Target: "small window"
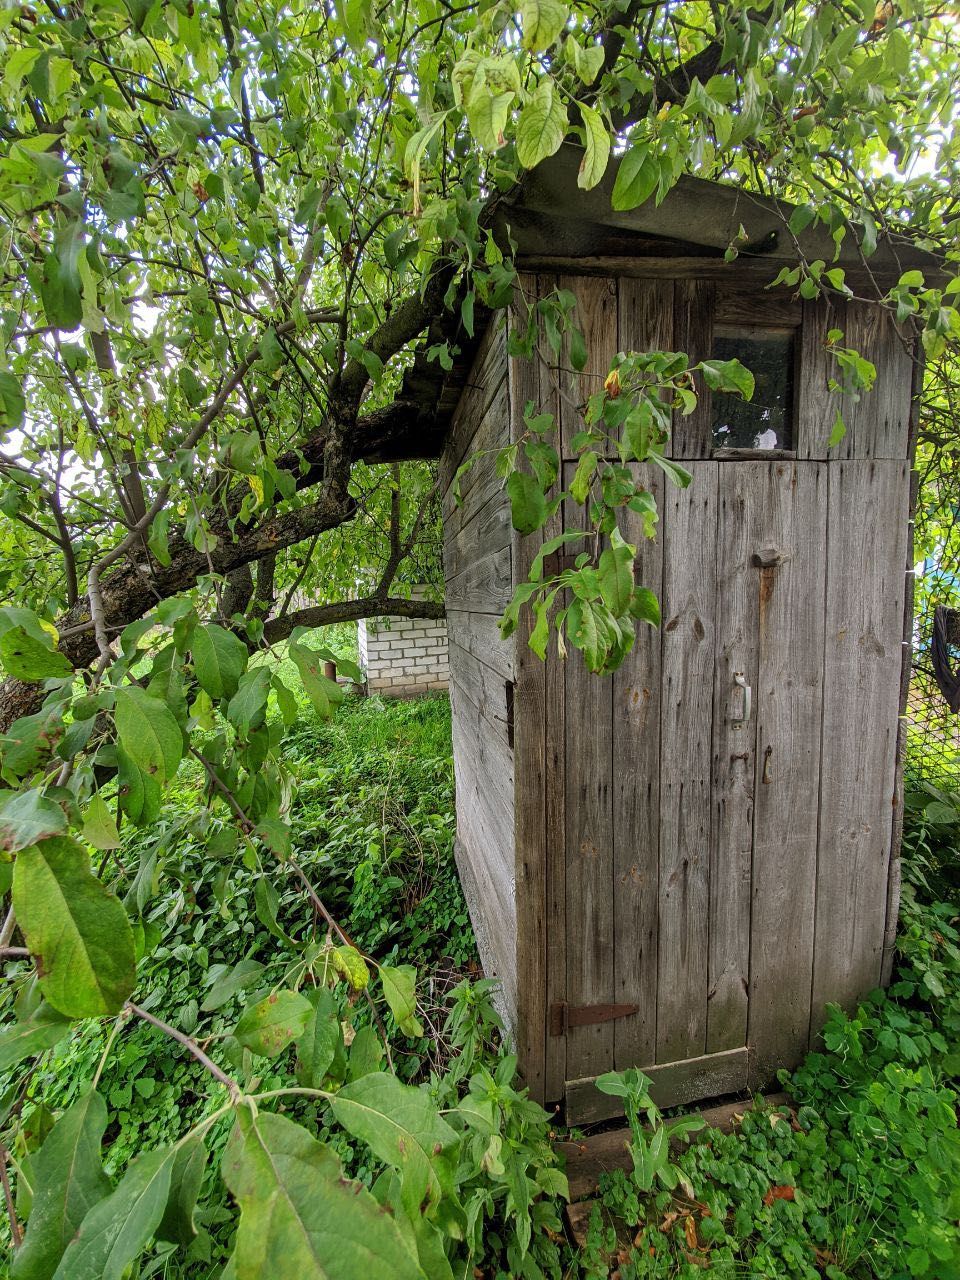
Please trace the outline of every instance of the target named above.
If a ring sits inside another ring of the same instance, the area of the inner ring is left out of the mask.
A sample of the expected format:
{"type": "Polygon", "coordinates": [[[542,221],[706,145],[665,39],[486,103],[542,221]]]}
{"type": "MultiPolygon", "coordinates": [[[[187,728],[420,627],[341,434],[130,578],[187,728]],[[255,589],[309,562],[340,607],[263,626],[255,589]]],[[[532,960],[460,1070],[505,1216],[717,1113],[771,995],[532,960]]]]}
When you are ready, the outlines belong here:
{"type": "Polygon", "coordinates": [[[712,396],[712,435],[714,450],[787,451],[793,449],[793,411],[794,333],[788,330],[718,328],[714,335],[713,358],[721,360],[737,359],[755,376],[754,396],[749,402],[732,393],[714,392],[712,396]]]}

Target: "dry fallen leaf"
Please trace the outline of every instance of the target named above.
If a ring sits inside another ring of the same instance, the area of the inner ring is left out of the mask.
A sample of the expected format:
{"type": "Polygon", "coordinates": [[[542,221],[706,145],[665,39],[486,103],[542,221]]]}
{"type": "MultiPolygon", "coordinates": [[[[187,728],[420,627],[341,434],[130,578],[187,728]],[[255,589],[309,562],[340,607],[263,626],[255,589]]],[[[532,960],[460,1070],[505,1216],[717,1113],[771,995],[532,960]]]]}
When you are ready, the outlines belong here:
{"type": "Polygon", "coordinates": [[[763,1203],[769,1206],[776,1200],[794,1201],[795,1197],[795,1190],[793,1186],[786,1185],[784,1186],[772,1186],[763,1198],[763,1203]]]}
{"type": "Polygon", "coordinates": [[[699,1248],[699,1243],[697,1235],[696,1225],[692,1215],[688,1215],[685,1220],[684,1229],[686,1242],[689,1249],[693,1250],[699,1248]]]}

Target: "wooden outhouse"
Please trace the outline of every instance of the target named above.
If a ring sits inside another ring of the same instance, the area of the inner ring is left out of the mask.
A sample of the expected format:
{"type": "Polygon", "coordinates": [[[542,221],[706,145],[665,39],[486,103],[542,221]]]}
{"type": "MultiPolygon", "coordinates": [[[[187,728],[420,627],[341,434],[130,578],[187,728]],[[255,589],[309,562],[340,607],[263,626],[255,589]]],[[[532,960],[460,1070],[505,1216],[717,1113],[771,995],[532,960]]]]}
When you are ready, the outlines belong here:
{"type": "MultiPolygon", "coordinates": [[[[881,307],[838,297],[805,301],[769,282],[796,257],[789,206],[688,177],[660,203],[617,214],[610,206],[613,173],[590,194],[576,189],[577,154],[566,150],[531,174],[520,198],[501,209],[501,227],[518,245],[521,289],[529,300],[563,286],[575,294],[589,362],[579,376],[545,350],[537,360],[509,359],[502,316],[464,348],[464,372],[443,450],[446,597],[458,821],[457,859],[487,974],[497,978],[521,1068],[534,1096],[564,1105],[569,1122],[614,1115],[618,1102],[595,1089],[593,1079],[614,1068],[641,1067],[663,1106],[765,1086],[815,1041],[828,1001],[849,1007],[888,977],[898,895],[900,717],[909,669],[908,626],[914,352],[881,307]],[[565,461],[586,400],[618,351],[662,349],[742,360],[758,377],[752,405],[701,391],[697,412],[675,421],[669,452],[694,475],[686,490],[649,475],[661,512],[657,538],[646,541],[628,512],[621,532],[639,547],[640,579],[661,598],[663,627],[646,627],[614,676],[591,676],[577,651],[542,662],[526,647],[526,631],[502,640],[497,622],[540,542],[511,532],[508,500],[493,466],[497,450],[519,436],[527,401],[557,413],[565,461]],[[828,447],[839,398],[828,388],[837,366],[825,347],[832,328],[877,366],[876,388],[857,403],[842,403],[847,434],[828,447]],[[459,504],[451,481],[471,453],[479,458],[460,480],[459,504]]],[[[841,268],[862,296],[933,260],[904,244],[885,242],[867,259],[850,236],[839,247],[821,223],[798,236],[804,255],[841,268]]]]}

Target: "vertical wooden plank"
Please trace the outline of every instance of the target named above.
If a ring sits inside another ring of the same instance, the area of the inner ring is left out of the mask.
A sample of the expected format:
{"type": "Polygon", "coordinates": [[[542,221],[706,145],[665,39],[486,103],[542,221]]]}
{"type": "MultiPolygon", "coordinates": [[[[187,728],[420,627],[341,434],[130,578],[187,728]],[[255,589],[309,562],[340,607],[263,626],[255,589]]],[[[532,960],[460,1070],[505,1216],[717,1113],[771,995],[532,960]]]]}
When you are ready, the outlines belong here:
{"type": "MultiPolygon", "coordinates": [[[[544,811],[544,667],[527,643],[532,625],[531,611],[523,610],[516,633],[514,709],[516,946],[518,982],[516,1044],[519,1066],[532,1097],[542,1101],[545,1096],[545,1048],[547,969],[546,858],[544,811]]],[[[509,362],[510,439],[516,440],[524,433],[523,412],[527,401],[538,402],[541,390],[541,363],[534,359],[512,358],[509,362]]],[[[514,583],[525,579],[540,542],[534,538],[514,534],[512,538],[514,583]]],[[[529,300],[537,298],[537,277],[521,274],[518,285],[529,300]]],[[[517,323],[526,323],[522,303],[517,308],[517,323]]]]}
{"type": "MultiPolygon", "coordinates": [[[[661,637],[660,628],[638,622],[635,645],[613,677],[613,784],[615,987],[614,1002],[640,1005],[640,1011],[614,1023],[614,1065],[618,1070],[656,1060],[659,864],[661,637]]],[[[662,593],[663,542],[644,538],[641,518],[627,511],[622,527],[623,536],[637,548],[637,579],[659,597],[662,593]]],[[[643,477],[660,508],[663,501],[663,473],[650,466],[643,477]]]]}
{"type": "Polygon", "coordinates": [[[663,607],[660,764],[661,774],[657,1028],[657,1062],[665,1063],[703,1055],[706,1041],[708,956],[711,733],[715,656],[718,468],[722,463],[692,463],[693,481],[686,490],[668,488],[663,501],[663,607]]]}
{"type": "MultiPolygon", "coordinates": [[[[572,648],[566,661],[564,694],[566,873],[566,1001],[572,1006],[608,1003],[614,998],[614,914],[612,800],[612,680],[589,673],[580,653],[572,648]]],[[[560,416],[563,439],[567,442],[583,423],[579,407],[602,381],[617,350],[616,281],[602,278],[561,277],[559,285],[574,290],[587,345],[587,363],[583,375],[563,374],[560,379],[560,416]]],[[[613,1067],[614,1023],[609,1022],[570,1028],[566,1038],[566,1071],[568,1079],[599,1074],[613,1067]]],[[[575,528],[586,517],[583,509],[567,503],[566,527],[575,528]]]]}
{"type": "Polygon", "coordinates": [[[843,328],[842,301],[833,297],[804,301],[800,340],[800,354],[795,387],[795,448],[799,459],[826,459],[835,414],[841,398],[830,391],[829,384],[834,377],[835,362],[826,351],[826,335],[833,328],[843,328]]]}
{"type": "MultiPolygon", "coordinates": [[[[565,662],[560,658],[555,641],[549,645],[544,668],[545,692],[544,696],[545,860],[547,926],[545,1060],[545,1098],[548,1103],[562,1100],[566,1076],[566,1036],[550,1034],[550,1011],[553,1005],[565,1003],[567,996],[566,959],[567,935],[566,916],[565,744],[565,662]]],[[[540,407],[560,422],[558,360],[545,344],[540,367],[542,372],[549,368],[549,376],[541,376],[540,407]]],[[[544,540],[557,535],[564,525],[562,508],[550,520],[544,530],[544,540]]],[[[556,277],[540,275],[539,296],[545,296],[557,286],[556,277]]]]}
{"type": "Polygon", "coordinates": [[[581,374],[567,372],[562,379],[561,456],[565,459],[576,457],[569,443],[573,436],[584,427],[583,417],[589,396],[601,387],[617,349],[617,280],[608,277],[562,276],[557,280],[557,287],[572,291],[578,300],[574,320],[583,334],[588,360],[581,374]]]}
{"type": "MultiPolygon", "coordinates": [[[[691,365],[711,355],[713,336],[713,321],[716,287],[713,282],[700,279],[674,281],[674,349],[688,354],[691,365]]],[[[702,379],[698,376],[695,383],[700,402],[694,412],[686,417],[674,412],[672,440],[669,449],[670,456],[677,459],[709,458],[712,450],[710,393],[702,379]]]]}
{"type": "Polygon", "coordinates": [[[901,461],[837,462],[830,465],[823,760],[813,1008],[813,1030],[821,1025],[824,1002],[831,1001],[850,1008],[880,981],[895,780],[909,494],[909,464],[901,461]]]}
{"type": "MultiPolygon", "coordinates": [[[[657,960],[659,873],[660,674],[661,630],[640,622],[633,648],[613,678],[613,783],[615,980],[613,1001],[640,1005],[640,1012],[614,1023],[614,1066],[619,1069],[654,1061],[656,1050],[657,960]]],[[[620,279],[618,308],[619,348],[627,352],[671,349],[673,327],[672,282],[620,279]]],[[[626,539],[638,548],[637,579],[660,597],[662,589],[662,542],[645,538],[640,517],[626,511],[621,530],[626,539]]],[[[644,481],[661,508],[663,499],[663,474],[655,467],[645,468],[644,481]]]]}
{"type": "Polygon", "coordinates": [[[756,689],[757,741],[748,1041],[752,1050],[752,1084],[768,1081],[777,1067],[794,1065],[807,1051],[817,875],[817,833],[822,697],[827,467],[813,463],[778,462],[766,464],[736,464],[764,467],[768,477],[758,555],[758,680],[756,689]]]}
{"type": "Polygon", "coordinates": [[[912,392],[912,352],[910,344],[896,327],[889,310],[877,304],[822,298],[804,303],[797,409],[798,457],[839,459],[868,458],[907,459],[909,452],[910,403],[912,392]],[[829,390],[829,380],[840,378],[837,364],[826,348],[827,335],[832,328],[843,332],[839,345],[856,350],[876,367],[876,379],[872,391],[862,393],[859,400],[829,390]],[[838,408],[843,416],[847,434],[832,450],[827,447],[838,408]]]}
{"type": "Polygon", "coordinates": [[[737,684],[737,675],[748,686],[751,703],[758,686],[758,571],[751,561],[763,542],[759,515],[767,508],[763,494],[769,482],[767,464],[724,462],[719,469],[717,612],[717,661],[713,713],[713,773],[710,886],[710,927],[707,1038],[707,1053],[736,1048],[746,1043],[749,978],[750,920],[756,744],[756,718],[745,719],[748,691],[737,684]]]}

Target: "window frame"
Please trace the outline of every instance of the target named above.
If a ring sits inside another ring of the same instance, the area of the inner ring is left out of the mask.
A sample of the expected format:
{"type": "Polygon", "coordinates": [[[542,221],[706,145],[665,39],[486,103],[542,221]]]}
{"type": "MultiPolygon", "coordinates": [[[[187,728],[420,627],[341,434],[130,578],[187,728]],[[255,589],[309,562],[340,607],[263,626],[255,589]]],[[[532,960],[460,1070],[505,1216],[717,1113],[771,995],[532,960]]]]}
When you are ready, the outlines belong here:
{"type": "Polygon", "coordinates": [[[715,322],[712,327],[710,346],[712,359],[716,338],[755,340],[771,337],[788,338],[791,343],[791,395],[789,420],[791,448],[777,448],[767,449],[718,446],[713,442],[713,392],[710,393],[710,458],[719,461],[762,461],[793,460],[798,457],[799,404],[801,369],[802,327],[799,317],[797,323],[768,323],[753,321],[738,321],[728,316],[721,322],[715,322]]]}

